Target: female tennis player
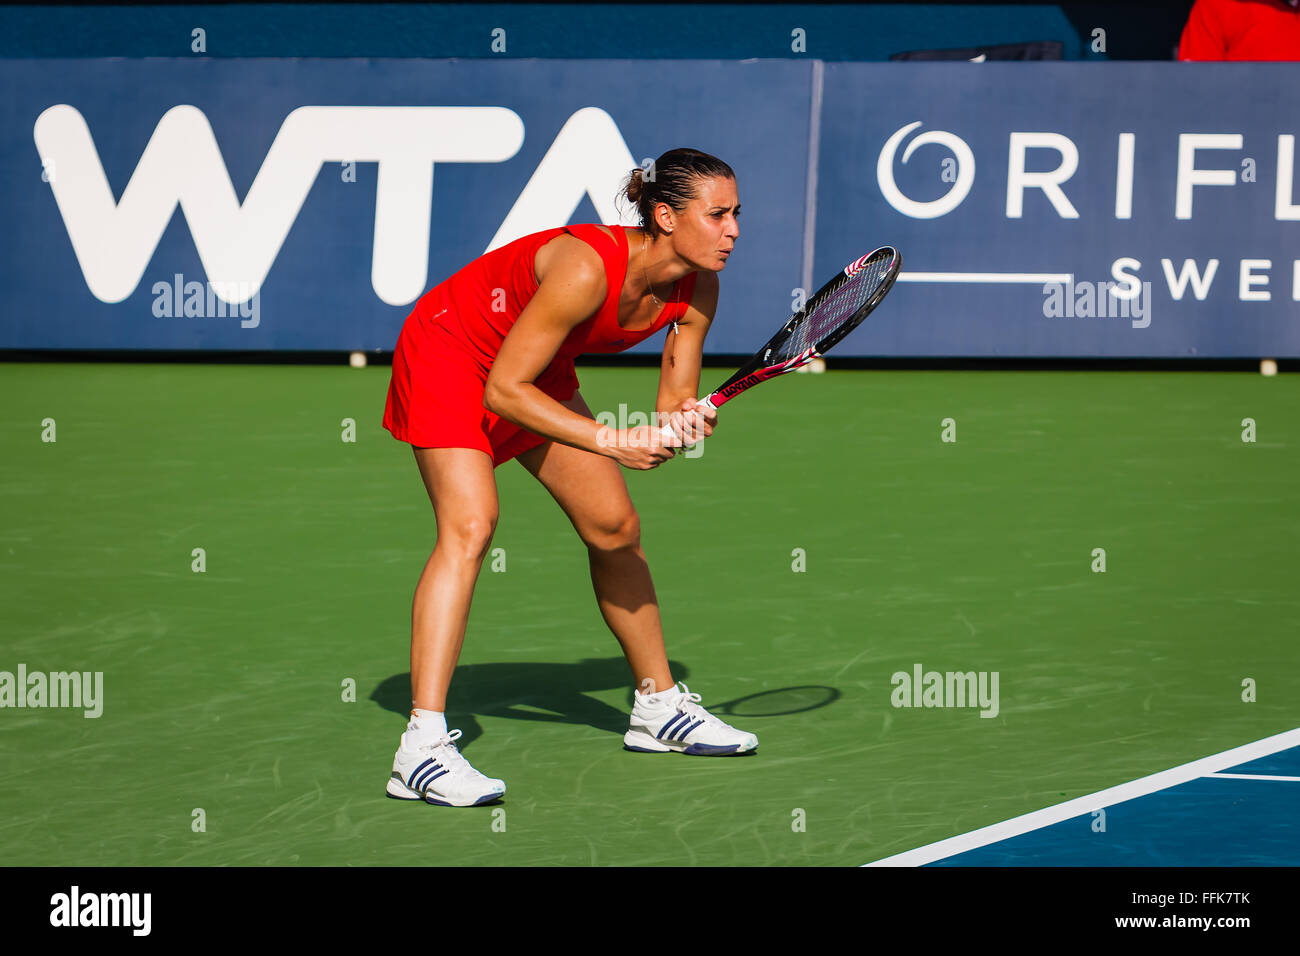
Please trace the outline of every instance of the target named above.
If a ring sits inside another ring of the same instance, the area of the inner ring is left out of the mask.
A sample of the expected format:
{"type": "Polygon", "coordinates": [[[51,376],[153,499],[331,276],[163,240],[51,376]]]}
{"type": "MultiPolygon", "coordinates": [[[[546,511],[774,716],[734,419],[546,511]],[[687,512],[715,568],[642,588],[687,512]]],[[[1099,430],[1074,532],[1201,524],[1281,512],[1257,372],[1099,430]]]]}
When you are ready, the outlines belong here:
{"type": "Polygon", "coordinates": [[[404,324],[395,351],[384,425],[397,439],[410,443],[436,516],[437,541],[417,585],[413,602],[411,668],[413,707],[386,789],[391,797],[449,806],[475,806],[501,797],[506,785],[475,770],[455,747],[461,731],[448,731],[444,713],[449,685],[463,641],[474,587],[499,515],[494,468],[515,457],[555,498],[586,545],[598,607],[627,658],[636,688],[625,748],[637,752],[725,755],[754,751],[758,738],[732,727],[700,707],[701,696],[676,683],[670,672],[655,591],[639,538],[639,521],[619,466],[650,470],[672,457],[676,448],[711,435],[717,411],[696,411],[703,345],[718,301],[718,278],[737,242],[740,206],[733,169],[714,156],[692,149],[673,149],[657,159],[652,177],[634,169],[624,189],[640,215],[641,228],[576,225],[537,232],[485,254],[424,295],[404,324]],[[661,423],[671,423],[678,440],[665,440],[654,425],[617,431],[598,423],[579,392],[574,363],[577,354],[622,352],[667,327],[656,404],[661,423]]]}

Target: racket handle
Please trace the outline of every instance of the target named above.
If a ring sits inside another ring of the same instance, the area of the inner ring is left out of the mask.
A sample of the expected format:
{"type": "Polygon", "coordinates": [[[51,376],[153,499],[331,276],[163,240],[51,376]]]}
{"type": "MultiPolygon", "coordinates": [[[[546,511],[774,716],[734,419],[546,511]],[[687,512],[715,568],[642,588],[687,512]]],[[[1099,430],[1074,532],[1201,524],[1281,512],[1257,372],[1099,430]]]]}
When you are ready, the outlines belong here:
{"type": "MultiPolygon", "coordinates": [[[[670,424],[666,424],[661,427],[661,436],[664,441],[670,441],[678,439],[677,433],[673,429],[670,424]]],[[[696,402],[696,409],[707,409],[717,411],[717,406],[712,403],[710,396],[696,402]]]]}

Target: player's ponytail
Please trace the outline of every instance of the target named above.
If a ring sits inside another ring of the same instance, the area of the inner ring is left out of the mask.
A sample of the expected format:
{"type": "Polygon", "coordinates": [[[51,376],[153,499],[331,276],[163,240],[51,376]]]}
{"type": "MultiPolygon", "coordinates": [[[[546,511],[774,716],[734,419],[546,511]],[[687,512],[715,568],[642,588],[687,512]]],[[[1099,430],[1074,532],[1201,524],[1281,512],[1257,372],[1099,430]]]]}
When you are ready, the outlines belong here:
{"type": "Polygon", "coordinates": [[[717,177],[735,179],[735,173],[729,165],[715,156],[691,148],[676,148],[666,152],[646,168],[639,167],[631,171],[625,183],[622,196],[637,212],[641,227],[651,236],[657,235],[660,229],[654,219],[654,210],[660,202],[677,211],[683,210],[689,201],[697,197],[699,182],[703,179],[717,177]]]}

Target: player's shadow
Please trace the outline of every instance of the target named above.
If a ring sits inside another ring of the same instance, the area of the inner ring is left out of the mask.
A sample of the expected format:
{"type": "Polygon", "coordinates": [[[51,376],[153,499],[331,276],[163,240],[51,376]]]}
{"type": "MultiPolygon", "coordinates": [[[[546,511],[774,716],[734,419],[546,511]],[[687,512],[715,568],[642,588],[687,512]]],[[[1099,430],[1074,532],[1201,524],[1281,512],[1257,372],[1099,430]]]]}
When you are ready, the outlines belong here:
{"type": "MultiPolygon", "coordinates": [[[[620,736],[627,730],[632,698],[630,675],[624,658],[591,658],[569,663],[490,663],[466,665],[456,668],[446,715],[449,727],[463,731],[458,744],[462,749],[482,734],[478,716],[585,725],[620,736]],[[589,693],[621,688],[626,689],[626,704],[621,710],[594,698],[589,693]]],[[[837,689],[816,684],[765,691],[722,703],[703,702],[705,706],[720,717],[765,717],[800,713],[831,705],[841,696],[837,689]]],[[[382,680],[369,697],[378,705],[406,719],[410,711],[410,674],[403,672],[382,680]]],[[[673,674],[681,681],[689,680],[689,669],[679,661],[669,661],[673,674]]]]}
{"type": "MultiPolygon", "coordinates": [[[[458,745],[462,750],[482,733],[477,716],[503,717],[522,720],[584,725],[621,735],[628,729],[632,680],[625,659],[621,658],[591,658],[569,663],[493,663],[469,664],[457,667],[452,682],[446,716],[449,727],[463,730],[458,745]],[[618,688],[628,688],[628,709],[618,710],[588,694],[618,688]]],[[[409,716],[411,707],[410,676],[408,672],[392,675],[377,686],[370,699],[405,718],[409,716]]],[[[669,661],[673,673],[681,679],[690,672],[680,661],[669,661]]]]}

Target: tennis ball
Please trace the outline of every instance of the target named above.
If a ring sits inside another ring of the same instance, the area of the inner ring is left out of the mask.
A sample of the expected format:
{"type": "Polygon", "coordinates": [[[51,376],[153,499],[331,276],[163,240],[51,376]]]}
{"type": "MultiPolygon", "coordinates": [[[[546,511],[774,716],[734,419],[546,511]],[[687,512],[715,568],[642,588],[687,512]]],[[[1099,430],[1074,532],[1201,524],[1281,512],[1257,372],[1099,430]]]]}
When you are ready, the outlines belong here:
{"type": "Polygon", "coordinates": [[[366,367],[367,363],[366,357],[364,353],[359,351],[352,351],[349,357],[349,363],[352,368],[362,368],[366,367]]]}
{"type": "Polygon", "coordinates": [[[827,366],[825,361],[822,357],[817,357],[812,360],[807,367],[811,373],[825,373],[827,366]]]}
{"type": "Polygon", "coordinates": [[[1273,376],[1277,374],[1278,370],[1276,361],[1272,359],[1262,359],[1260,363],[1260,373],[1265,376],[1273,376]]]}

